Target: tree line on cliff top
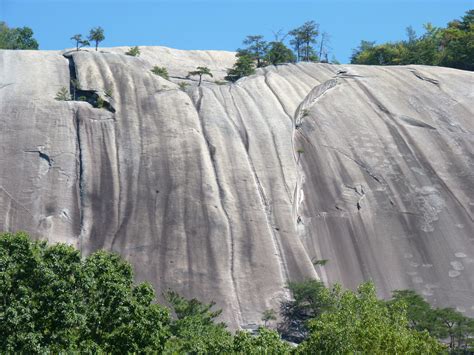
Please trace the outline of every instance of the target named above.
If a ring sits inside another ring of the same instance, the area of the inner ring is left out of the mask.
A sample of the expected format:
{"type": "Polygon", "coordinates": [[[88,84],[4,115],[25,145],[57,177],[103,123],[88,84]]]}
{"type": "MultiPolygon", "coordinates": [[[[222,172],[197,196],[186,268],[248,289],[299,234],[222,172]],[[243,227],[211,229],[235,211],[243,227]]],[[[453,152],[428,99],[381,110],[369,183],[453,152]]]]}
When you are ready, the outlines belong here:
{"type": "Polygon", "coordinates": [[[163,297],[167,305],[157,303],[154,288],[148,283],[135,283],[132,266],[116,254],[98,251],[86,257],[73,247],[63,244],[48,245],[45,241],[33,241],[24,233],[0,233],[0,353],[64,353],[68,352],[111,353],[218,354],[304,354],[369,353],[380,354],[413,353],[434,354],[450,352],[459,353],[473,351],[474,321],[451,308],[434,309],[420,296],[409,290],[395,291],[391,300],[385,301],[377,298],[375,286],[372,282],[362,283],[356,291],[346,290],[338,285],[327,287],[317,279],[288,283],[291,298],[281,302],[277,323],[277,312],[270,310],[263,311],[261,326],[253,332],[241,330],[233,333],[218,319],[221,313],[213,303],[203,303],[196,299],[186,299],[170,289],[164,292],[163,297]]]}
{"type": "MultiPolygon", "coordinates": [[[[474,10],[468,10],[462,18],[449,22],[446,28],[436,27],[429,23],[424,25],[425,32],[419,37],[411,27],[407,27],[407,39],[378,45],[374,42],[362,40],[358,48],[354,49],[351,58],[351,64],[380,65],[396,65],[419,64],[443,66],[474,71],[474,10]]],[[[270,42],[261,35],[249,35],[243,41],[244,47],[237,49],[237,60],[234,66],[228,70],[226,80],[234,82],[242,77],[254,74],[256,68],[287,63],[303,62],[329,62],[328,58],[330,51],[330,36],[325,32],[320,30],[319,25],[314,21],[307,21],[302,25],[284,34],[281,30],[274,33],[274,39],[270,42]]],[[[0,49],[38,49],[38,43],[33,37],[33,32],[29,27],[15,28],[9,28],[4,22],[0,22],[0,49]]],[[[96,51],[100,42],[105,39],[104,30],[100,27],[92,28],[87,38],[83,38],[81,34],[77,34],[71,37],[75,44],[77,50],[94,42],[96,51]]],[[[134,56],[139,56],[139,47],[133,47],[126,54],[134,56]]],[[[338,64],[334,56],[331,62],[338,64]]]]}

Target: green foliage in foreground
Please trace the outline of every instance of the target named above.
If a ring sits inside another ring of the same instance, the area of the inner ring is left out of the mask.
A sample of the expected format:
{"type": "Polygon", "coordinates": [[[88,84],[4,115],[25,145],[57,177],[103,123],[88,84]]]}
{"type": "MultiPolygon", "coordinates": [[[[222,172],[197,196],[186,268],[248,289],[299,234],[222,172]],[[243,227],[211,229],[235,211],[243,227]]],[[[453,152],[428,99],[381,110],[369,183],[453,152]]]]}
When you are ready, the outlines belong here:
{"type": "Polygon", "coordinates": [[[414,31],[410,26],[407,30],[408,40],[375,45],[376,42],[362,41],[360,46],[354,51],[350,63],[357,64],[380,65],[395,65],[418,64],[443,66],[474,71],[474,10],[470,10],[459,20],[454,20],[449,23],[446,28],[439,28],[435,27],[430,24],[425,24],[425,32],[422,36],[417,37],[414,31]]]}
{"type": "Polygon", "coordinates": [[[375,288],[372,283],[365,283],[360,286],[357,292],[349,291],[343,291],[338,287],[333,288],[329,295],[331,307],[319,317],[309,322],[310,333],[309,338],[298,347],[297,353],[305,354],[321,352],[327,354],[347,354],[351,353],[374,354],[436,354],[442,352],[444,348],[436,339],[431,337],[427,331],[419,332],[408,327],[408,320],[406,314],[406,305],[402,302],[394,302],[390,304],[377,299],[375,288]]]}
{"type": "Polygon", "coordinates": [[[26,50],[28,49],[37,50],[39,47],[38,43],[33,37],[33,33],[32,29],[28,27],[16,28],[9,28],[5,22],[0,22],[0,49],[26,50]]]}
{"type": "MultiPolygon", "coordinates": [[[[353,352],[376,353],[433,353],[442,351],[443,347],[425,331],[421,332],[409,326],[404,300],[378,301],[373,283],[363,284],[357,292],[343,291],[337,286],[330,290],[315,280],[289,284],[294,299],[283,319],[306,317],[304,341],[296,348],[281,339],[276,331],[263,327],[259,328],[255,335],[242,331],[233,334],[227,330],[225,324],[216,321],[222,311],[213,311],[214,303],[204,304],[195,299],[189,300],[170,290],[163,295],[172,309],[155,303],[156,298],[152,287],[146,283],[135,284],[131,266],[117,255],[100,250],[84,259],[74,247],[61,244],[48,246],[46,242],[31,241],[27,234],[0,234],[0,353],[61,353],[70,352],[103,353],[138,353],[191,354],[224,353],[235,354],[344,353],[353,352]]],[[[273,311],[263,315],[267,320],[274,319],[273,311]]]]}
{"type": "Polygon", "coordinates": [[[89,352],[101,351],[110,352],[133,352],[141,350],[161,349],[169,333],[168,326],[170,319],[168,309],[153,303],[155,296],[152,287],[145,283],[134,285],[132,267],[117,255],[100,251],[82,260],[78,251],[72,247],[62,244],[49,246],[44,242],[31,242],[26,234],[3,234],[0,238],[0,339],[0,352],[25,352],[29,353],[74,351],[89,352]]]}
{"type": "Polygon", "coordinates": [[[196,300],[187,300],[172,292],[166,295],[178,319],[172,320],[169,309],[154,302],[156,298],[152,287],[146,283],[134,284],[132,266],[117,255],[102,250],[83,259],[74,247],[61,244],[48,246],[46,242],[32,241],[23,233],[13,234],[0,234],[0,353],[87,352],[127,353],[162,352],[171,354],[184,353],[204,353],[231,352],[253,343],[263,352],[274,353],[284,345],[275,331],[263,330],[260,336],[244,342],[245,334],[236,339],[226,328],[224,324],[213,322],[221,311],[211,311],[213,304],[205,305],[196,300]]]}

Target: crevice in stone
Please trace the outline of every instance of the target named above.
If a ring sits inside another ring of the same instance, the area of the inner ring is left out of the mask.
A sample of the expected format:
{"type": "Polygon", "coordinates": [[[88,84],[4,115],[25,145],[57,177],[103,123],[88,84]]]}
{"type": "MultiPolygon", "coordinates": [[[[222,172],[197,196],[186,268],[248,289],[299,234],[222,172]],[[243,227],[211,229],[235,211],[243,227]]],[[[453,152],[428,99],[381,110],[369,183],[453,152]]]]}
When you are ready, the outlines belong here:
{"type": "Polygon", "coordinates": [[[84,173],[83,154],[83,150],[80,131],[80,122],[79,113],[76,109],[74,118],[75,122],[76,134],[77,158],[77,179],[79,199],[79,224],[80,228],[79,243],[79,248],[82,253],[82,239],[84,224],[84,201],[85,195],[84,188],[84,173]]]}
{"type": "Polygon", "coordinates": [[[99,91],[95,90],[83,90],[80,88],[80,84],[77,78],[77,73],[73,55],[71,54],[64,54],[63,56],[68,60],[69,64],[69,72],[70,76],[69,85],[69,89],[72,101],[85,102],[89,103],[92,107],[107,110],[113,113],[117,112],[108,99],[111,98],[106,94],[99,94],[99,91]]]}
{"type": "Polygon", "coordinates": [[[419,79],[430,83],[435,85],[435,86],[439,87],[440,85],[439,81],[435,79],[427,77],[422,74],[417,70],[415,69],[410,69],[410,72],[414,75],[419,79]]]}
{"type": "Polygon", "coordinates": [[[381,184],[382,184],[381,178],[377,177],[371,170],[371,169],[361,162],[353,158],[346,153],[335,147],[327,146],[328,145],[319,144],[322,146],[326,148],[331,149],[344,156],[355,163],[360,167],[372,178],[377,182],[381,184]]]}
{"type": "Polygon", "coordinates": [[[8,83],[4,84],[0,84],[0,89],[6,88],[7,87],[11,85],[13,85],[13,83],[8,83]]]}
{"type": "Polygon", "coordinates": [[[44,160],[49,164],[47,165],[51,168],[54,162],[54,160],[48,155],[44,153],[39,150],[28,150],[24,152],[31,153],[37,153],[39,156],[39,158],[44,160]]]}

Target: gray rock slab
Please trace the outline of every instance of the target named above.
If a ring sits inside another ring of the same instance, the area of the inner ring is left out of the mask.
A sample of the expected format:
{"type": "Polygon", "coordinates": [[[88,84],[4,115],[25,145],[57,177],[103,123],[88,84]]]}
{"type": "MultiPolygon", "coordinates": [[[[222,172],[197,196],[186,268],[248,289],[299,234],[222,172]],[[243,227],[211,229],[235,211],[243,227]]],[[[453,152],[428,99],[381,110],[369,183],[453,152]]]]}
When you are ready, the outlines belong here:
{"type": "Polygon", "coordinates": [[[128,46],[91,51],[0,51],[0,230],[26,230],[37,238],[74,244],[86,254],[102,248],[120,253],[134,265],[137,280],[150,280],[159,292],[169,288],[204,301],[215,300],[224,311],[223,317],[233,328],[261,322],[261,313],[288,296],[285,287],[288,281],[318,278],[329,284],[340,282],[352,288],[364,280],[373,279],[381,296],[388,298],[392,289],[414,288],[435,305],[455,307],[474,315],[474,135],[474,74],[469,72],[425,66],[375,67],[303,63],[264,68],[234,84],[217,85],[212,80],[221,80],[235,60],[235,53],[215,51],[182,51],[161,47],[140,47],[142,55],[137,58],[124,55],[128,46]],[[109,102],[106,108],[95,108],[87,102],[54,100],[60,87],[69,87],[70,77],[78,78],[80,89],[100,96],[109,102]],[[196,66],[209,66],[216,76],[199,87],[192,85],[184,92],[176,85],[196,66]],[[171,82],[149,72],[154,65],[168,67],[171,82]],[[326,266],[313,266],[314,260],[328,259],[326,266]]]}

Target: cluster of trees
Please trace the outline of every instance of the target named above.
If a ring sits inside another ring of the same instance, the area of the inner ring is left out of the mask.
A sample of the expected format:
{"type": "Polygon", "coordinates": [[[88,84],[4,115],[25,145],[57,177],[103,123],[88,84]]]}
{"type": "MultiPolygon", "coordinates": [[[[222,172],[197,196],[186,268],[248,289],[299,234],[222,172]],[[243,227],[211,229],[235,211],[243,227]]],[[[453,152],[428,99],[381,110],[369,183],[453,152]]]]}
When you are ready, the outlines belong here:
{"type": "MultiPolygon", "coordinates": [[[[48,246],[46,242],[31,241],[27,234],[0,234],[0,353],[85,352],[135,353],[156,352],[168,354],[189,353],[302,354],[325,353],[421,353],[432,354],[445,352],[448,348],[435,338],[448,339],[450,350],[468,350],[474,334],[474,321],[451,309],[432,309],[422,298],[412,291],[396,291],[391,301],[378,300],[373,283],[363,283],[356,292],[343,289],[338,285],[328,289],[320,281],[310,280],[288,285],[293,298],[280,304],[282,320],[278,325],[278,331],[261,326],[255,335],[242,330],[232,334],[223,323],[216,321],[222,311],[214,311],[214,303],[204,304],[195,299],[188,300],[171,290],[163,293],[169,307],[157,304],[153,288],[147,283],[134,284],[132,267],[117,255],[101,250],[83,259],[75,248],[62,244],[48,246]]],[[[262,318],[266,323],[277,319],[274,311],[266,310],[262,318]]]]}
{"type": "Polygon", "coordinates": [[[441,28],[435,27],[430,24],[424,25],[425,33],[418,37],[412,27],[407,28],[407,39],[397,42],[375,45],[376,42],[362,41],[359,47],[353,51],[350,63],[357,64],[380,65],[395,65],[418,64],[442,66],[474,71],[474,10],[470,10],[460,19],[449,22],[446,28],[441,28]]]}
{"type": "Polygon", "coordinates": [[[262,328],[255,337],[243,331],[234,335],[226,329],[225,325],[216,321],[221,312],[212,310],[214,304],[204,304],[195,299],[188,300],[171,291],[164,294],[171,308],[157,304],[153,288],[147,283],[134,284],[132,267],[117,255],[103,251],[99,251],[85,258],[73,247],[62,244],[48,246],[46,242],[31,241],[24,233],[12,234],[0,234],[0,353],[157,353],[175,354],[188,353],[262,353],[268,349],[275,353],[287,353],[291,347],[282,341],[276,331],[262,328]]]}
{"type": "Polygon", "coordinates": [[[332,353],[435,353],[448,350],[452,353],[474,352],[474,320],[451,308],[434,308],[413,290],[402,290],[394,291],[391,299],[387,301],[377,299],[376,291],[372,283],[363,283],[356,292],[342,290],[337,284],[329,290],[320,281],[308,280],[303,282],[291,282],[288,286],[293,298],[281,303],[280,312],[282,319],[277,328],[283,339],[296,343],[300,343],[299,348],[315,352],[332,353]]]}
{"type": "Polygon", "coordinates": [[[0,49],[26,50],[28,49],[37,50],[39,46],[37,41],[33,37],[33,33],[32,29],[28,27],[14,28],[9,28],[5,22],[0,22],[0,49]]]}
{"type": "Polygon", "coordinates": [[[98,26],[99,27],[92,28],[89,33],[87,39],[82,37],[82,34],[76,34],[70,38],[72,39],[70,40],[74,41],[76,48],[77,52],[81,48],[86,46],[90,46],[90,42],[95,42],[95,49],[97,52],[99,43],[105,40],[105,36],[104,31],[102,27],[98,26]]]}
{"type": "Polygon", "coordinates": [[[267,42],[262,35],[251,35],[246,37],[243,42],[246,47],[237,50],[237,60],[233,68],[229,69],[226,79],[233,82],[244,76],[255,74],[255,68],[264,67],[268,65],[276,65],[286,63],[294,63],[299,61],[324,62],[328,62],[328,50],[329,36],[324,31],[320,36],[319,25],[313,21],[307,21],[303,25],[284,34],[279,31],[275,34],[275,40],[267,42]],[[285,43],[286,38],[289,38],[289,44],[292,48],[291,50],[285,43]]]}

